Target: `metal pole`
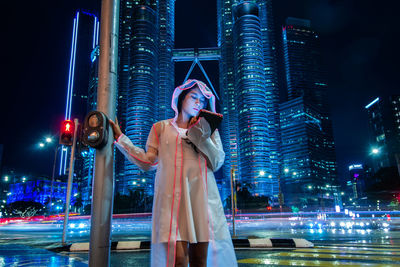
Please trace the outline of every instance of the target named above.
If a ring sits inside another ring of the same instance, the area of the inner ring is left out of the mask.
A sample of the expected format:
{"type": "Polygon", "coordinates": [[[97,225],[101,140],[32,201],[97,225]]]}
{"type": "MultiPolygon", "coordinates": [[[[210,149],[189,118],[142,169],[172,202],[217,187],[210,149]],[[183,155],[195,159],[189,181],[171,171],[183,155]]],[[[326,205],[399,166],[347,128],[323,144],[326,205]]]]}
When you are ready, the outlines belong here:
{"type": "MultiPolygon", "coordinates": [[[[94,177],[92,193],[91,222],[89,260],[89,266],[96,267],[110,266],[111,226],[113,203],[114,179],[113,150],[113,136],[111,127],[109,127],[108,144],[103,148],[96,151],[94,177]]],[[[100,49],[98,79],[97,100],[97,110],[106,114],[109,118],[114,119],[116,114],[117,69],[118,51],[118,34],[119,12],[119,0],[102,0],[100,34],[100,49]]]]}
{"type": "MultiPolygon", "coordinates": [[[[233,233],[233,237],[236,237],[235,219],[236,208],[234,203],[235,203],[236,198],[235,200],[236,193],[235,195],[234,190],[234,179],[235,173],[234,168],[231,168],[230,185],[231,183],[231,201],[232,219],[233,233]]],[[[236,192],[236,187],[235,190],[236,192]]]]}
{"type": "Polygon", "coordinates": [[[279,174],[278,179],[278,188],[279,192],[278,194],[278,198],[280,209],[280,213],[282,213],[283,197],[283,196],[281,188],[281,174],[279,174]]]}
{"type": "Polygon", "coordinates": [[[68,226],[69,212],[70,201],[71,195],[73,178],[74,168],[75,152],[77,135],[78,121],[78,119],[74,119],[74,126],[75,124],[74,131],[73,143],[72,145],[70,161],[69,167],[69,171],[67,189],[66,201],[65,212],[63,230],[62,238],[62,242],[63,246],[65,244],[67,227],[68,226]]]}
{"type": "Polygon", "coordinates": [[[52,203],[53,191],[54,180],[55,174],[56,162],[58,151],[59,146],[57,144],[55,150],[55,155],[53,165],[52,177],[51,184],[50,200],[49,207],[49,214],[51,214],[52,203]]]}

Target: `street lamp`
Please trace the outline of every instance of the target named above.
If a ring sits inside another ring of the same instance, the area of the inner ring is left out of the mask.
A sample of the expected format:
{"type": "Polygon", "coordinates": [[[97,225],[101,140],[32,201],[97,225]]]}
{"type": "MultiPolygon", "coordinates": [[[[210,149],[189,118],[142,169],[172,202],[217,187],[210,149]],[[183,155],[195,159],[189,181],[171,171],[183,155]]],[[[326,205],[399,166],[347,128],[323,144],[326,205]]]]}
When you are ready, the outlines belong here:
{"type": "Polygon", "coordinates": [[[259,174],[260,176],[264,176],[265,174],[265,172],[264,171],[260,171],[259,174]]]}
{"type": "Polygon", "coordinates": [[[379,148],[372,148],[371,153],[372,151],[372,154],[376,155],[380,153],[380,152],[379,148]]]}
{"type": "MultiPolygon", "coordinates": [[[[51,213],[51,204],[53,196],[53,189],[55,173],[56,162],[57,158],[58,150],[61,146],[60,146],[56,144],[54,154],[53,166],[51,184],[50,196],[49,205],[49,213],[51,213]]],[[[53,142],[53,138],[48,136],[44,138],[45,142],[40,142],[39,145],[40,148],[43,148],[47,145],[45,144],[51,145],[53,142]]]]}

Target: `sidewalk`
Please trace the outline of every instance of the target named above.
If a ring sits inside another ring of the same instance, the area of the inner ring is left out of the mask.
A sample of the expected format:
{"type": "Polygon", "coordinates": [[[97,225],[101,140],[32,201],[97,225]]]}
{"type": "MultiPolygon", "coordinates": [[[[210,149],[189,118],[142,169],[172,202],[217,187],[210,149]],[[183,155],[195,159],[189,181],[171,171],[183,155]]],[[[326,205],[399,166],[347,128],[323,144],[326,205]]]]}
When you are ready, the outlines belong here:
{"type": "Polygon", "coordinates": [[[4,244],[0,246],[0,267],[5,266],[14,266],[35,267],[40,266],[63,267],[87,267],[88,264],[71,257],[62,255],[45,249],[36,248],[29,246],[17,244],[4,244]]]}

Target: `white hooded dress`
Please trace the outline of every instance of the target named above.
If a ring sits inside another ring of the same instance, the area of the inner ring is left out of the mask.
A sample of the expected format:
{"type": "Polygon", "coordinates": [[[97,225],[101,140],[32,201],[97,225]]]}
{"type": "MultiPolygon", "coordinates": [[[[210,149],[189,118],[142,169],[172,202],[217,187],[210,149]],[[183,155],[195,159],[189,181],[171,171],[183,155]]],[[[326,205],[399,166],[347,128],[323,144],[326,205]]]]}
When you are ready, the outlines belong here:
{"type": "MultiPolygon", "coordinates": [[[[219,134],[217,129],[210,137],[211,130],[208,122],[202,117],[187,130],[178,128],[175,122],[177,116],[173,119],[159,121],[152,126],[146,145],[146,151],[150,146],[157,150],[157,158],[154,162],[150,161],[144,150],[135,146],[125,135],[121,135],[115,144],[122,153],[133,163],[144,170],[157,169],[154,187],[154,195],[152,217],[151,266],[174,266],[176,254],[176,241],[186,241],[190,243],[209,242],[208,251],[207,266],[237,266],[236,258],[218,190],[213,172],[217,170],[222,166],[225,156],[219,134]]],[[[181,92],[197,85],[211,104],[211,110],[215,111],[215,101],[211,92],[202,82],[195,80],[188,80],[185,84],[175,89],[172,101],[172,107],[176,111],[178,97],[181,92]]]]}

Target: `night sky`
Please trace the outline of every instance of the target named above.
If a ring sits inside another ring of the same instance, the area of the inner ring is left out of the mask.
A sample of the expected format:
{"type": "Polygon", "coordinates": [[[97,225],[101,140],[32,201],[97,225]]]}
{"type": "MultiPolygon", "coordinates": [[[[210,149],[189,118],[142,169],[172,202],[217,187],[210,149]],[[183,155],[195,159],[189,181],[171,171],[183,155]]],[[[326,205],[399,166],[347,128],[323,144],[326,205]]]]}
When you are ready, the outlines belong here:
{"type": "MultiPolygon", "coordinates": [[[[39,151],[37,143],[48,135],[55,135],[64,116],[73,15],[78,8],[99,13],[100,1],[46,1],[8,1],[3,3],[1,57],[3,72],[0,99],[2,122],[0,137],[0,144],[4,144],[3,168],[11,168],[22,174],[50,176],[54,154],[54,147],[39,151]]],[[[314,29],[320,33],[322,53],[328,77],[328,94],[333,123],[340,179],[346,175],[346,165],[353,163],[364,163],[368,156],[368,129],[367,118],[364,106],[378,96],[383,97],[400,92],[398,85],[399,41],[398,10],[397,1],[358,1],[342,0],[338,1],[314,0],[274,0],[273,4],[276,27],[277,45],[280,49],[280,28],[288,16],[310,19],[314,29]]],[[[193,47],[212,47],[217,46],[216,2],[209,0],[194,1],[176,0],[175,37],[176,48],[193,47]]],[[[215,86],[218,86],[218,76],[211,75],[217,72],[217,63],[205,63],[204,65],[215,86]]],[[[186,74],[190,64],[181,63],[176,66],[176,81],[181,82],[186,74]]],[[[285,82],[280,78],[281,98],[285,100],[285,82]]],[[[282,54],[278,48],[278,60],[282,63],[282,54]]],[[[282,78],[283,71],[280,64],[280,74],[282,78]]]]}

